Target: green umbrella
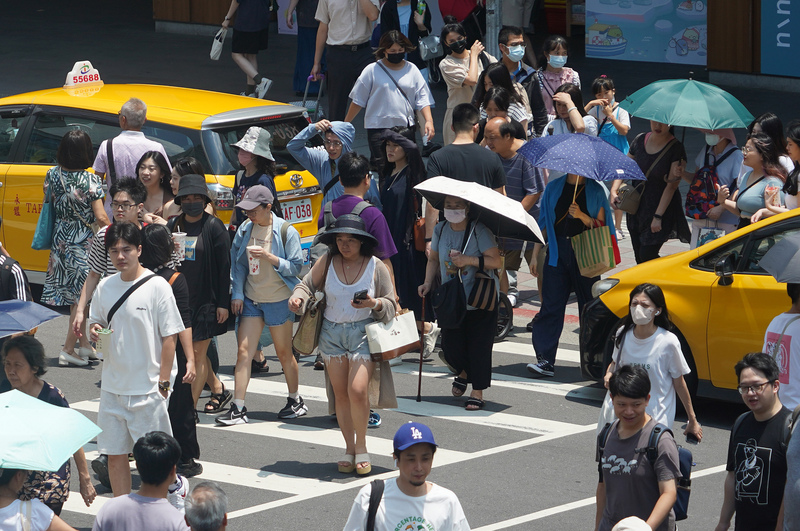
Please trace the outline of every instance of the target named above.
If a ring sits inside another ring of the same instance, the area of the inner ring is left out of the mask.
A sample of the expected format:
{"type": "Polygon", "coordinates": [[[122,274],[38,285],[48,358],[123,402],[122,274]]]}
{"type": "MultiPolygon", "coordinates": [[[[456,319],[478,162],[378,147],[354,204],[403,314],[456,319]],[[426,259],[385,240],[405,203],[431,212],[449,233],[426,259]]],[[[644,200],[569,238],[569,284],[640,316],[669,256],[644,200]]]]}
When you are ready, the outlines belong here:
{"type": "Polygon", "coordinates": [[[4,432],[0,446],[0,468],[45,471],[56,471],[80,448],[100,433],[101,429],[78,411],[65,407],[59,407],[30,396],[17,390],[0,394],[0,424],[4,432]]]}
{"type": "Polygon", "coordinates": [[[740,101],[727,92],[713,85],[689,79],[690,80],[662,80],[654,82],[637,91],[621,102],[620,106],[634,116],[671,125],[713,130],[728,128],[746,128],[754,118],[740,101]]]}

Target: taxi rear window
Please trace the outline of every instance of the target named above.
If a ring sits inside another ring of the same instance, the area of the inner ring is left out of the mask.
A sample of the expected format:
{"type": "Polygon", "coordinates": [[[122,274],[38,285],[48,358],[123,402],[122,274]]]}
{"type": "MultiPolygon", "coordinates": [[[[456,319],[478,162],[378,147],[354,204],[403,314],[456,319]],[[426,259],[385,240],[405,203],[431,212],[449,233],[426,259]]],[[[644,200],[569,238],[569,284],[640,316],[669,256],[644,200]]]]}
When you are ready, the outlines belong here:
{"type": "MultiPolygon", "coordinates": [[[[219,139],[225,159],[223,163],[225,167],[221,173],[232,173],[240,167],[237,154],[238,150],[231,146],[243,137],[249,127],[256,125],[265,129],[271,133],[272,137],[271,150],[276,163],[278,173],[284,173],[290,171],[301,171],[305,169],[289,154],[286,148],[288,142],[309,125],[306,119],[298,115],[297,117],[273,122],[260,122],[251,124],[239,125],[233,128],[214,129],[215,136],[219,139]]],[[[322,146],[322,137],[316,136],[310,141],[312,146],[322,146]]]]}
{"type": "Polygon", "coordinates": [[[8,111],[0,113],[0,162],[9,162],[12,147],[16,139],[18,134],[23,128],[27,116],[22,111],[8,111]]]}

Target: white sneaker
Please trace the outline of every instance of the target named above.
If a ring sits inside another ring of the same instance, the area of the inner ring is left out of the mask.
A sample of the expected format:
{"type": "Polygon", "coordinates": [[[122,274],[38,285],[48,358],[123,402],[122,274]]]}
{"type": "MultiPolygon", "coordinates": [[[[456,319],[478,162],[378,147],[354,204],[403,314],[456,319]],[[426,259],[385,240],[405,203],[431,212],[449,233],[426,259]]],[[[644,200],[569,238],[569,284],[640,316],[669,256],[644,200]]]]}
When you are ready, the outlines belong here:
{"type": "Polygon", "coordinates": [[[516,295],[512,294],[508,294],[507,297],[512,307],[512,308],[517,306],[517,299],[516,295]]]}
{"type": "Polygon", "coordinates": [[[621,228],[616,230],[617,238],[618,240],[622,240],[626,238],[626,235],[623,229],[621,228]]]}
{"type": "Polygon", "coordinates": [[[78,366],[85,366],[89,365],[89,361],[73,354],[70,354],[62,350],[60,353],[58,362],[59,366],[67,366],[71,364],[78,366]]]}
{"type": "Polygon", "coordinates": [[[403,362],[402,358],[399,356],[389,360],[389,365],[392,366],[397,366],[402,364],[403,362]]]}
{"type": "Polygon", "coordinates": [[[181,475],[177,474],[176,481],[169,487],[167,497],[169,503],[181,512],[185,514],[185,500],[189,490],[189,483],[187,479],[181,475]]]}
{"type": "Polygon", "coordinates": [[[255,88],[255,97],[259,99],[263,99],[271,87],[273,82],[271,79],[263,77],[261,81],[255,88]]]}
{"type": "Polygon", "coordinates": [[[431,324],[431,331],[425,334],[424,338],[423,353],[423,358],[427,359],[431,357],[433,353],[435,348],[436,342],[442,330],[433,322],[431,324]]]}

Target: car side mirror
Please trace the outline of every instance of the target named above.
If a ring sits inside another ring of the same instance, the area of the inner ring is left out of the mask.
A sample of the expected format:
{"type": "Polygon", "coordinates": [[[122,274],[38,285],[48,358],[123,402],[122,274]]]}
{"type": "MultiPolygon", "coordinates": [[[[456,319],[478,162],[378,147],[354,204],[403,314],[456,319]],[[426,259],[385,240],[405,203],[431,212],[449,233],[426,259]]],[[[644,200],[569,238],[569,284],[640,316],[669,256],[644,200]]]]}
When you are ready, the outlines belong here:
{"type": "Polygon", "coordinates": [[[733,276],[735,264],[735,253],[731,252],[724,255],[719,259],[715,265],[715,274],[719,277],[719,285],[724,286],[730,286],[733,282],[733,276]]]}

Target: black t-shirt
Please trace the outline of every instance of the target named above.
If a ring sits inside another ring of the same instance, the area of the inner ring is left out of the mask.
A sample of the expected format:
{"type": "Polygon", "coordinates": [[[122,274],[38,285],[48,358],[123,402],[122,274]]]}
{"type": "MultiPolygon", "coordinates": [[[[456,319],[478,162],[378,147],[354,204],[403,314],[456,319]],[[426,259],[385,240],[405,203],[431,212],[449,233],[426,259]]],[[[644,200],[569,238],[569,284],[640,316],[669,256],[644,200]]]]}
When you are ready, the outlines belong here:
{"type": "Polygon", "coordinates": [[[475,182],[493,189],[502,188],[506,183],[506,177],[499,155],[475,143],[468,144],[450,144],[435,152],[430,156],[427,167],[427,177],[444,176],[467,182],[475,182]]]}
{"type": "Polygon", "coordinates": [[[573,237],[587,230],[586,226],[580,219],[569,217],[568,213],[569,208],[573,201],[573,194],[575,194],[575,201],[583,213],[588,213],[585,189],[586,182],[579,184],[577,192],[575,190],[575,185],[566,181],[561,194],[555,205],[555,231],[557,236],[564,237],[573,237]]]}
{"type": "Polygon", "coordinates": [[[783,443],[787,418],[792,414],[788,408],[783,407],[780,412],[767,421],[760,422],[756,420],[752,412],[747,413],[735,433],[731,432],[726,470],[734,472],[735,478],[734,496],[735,500],[735,529],[741,531],[774,530],[783,496],[787,470],[786,455],[783,443]]]}

